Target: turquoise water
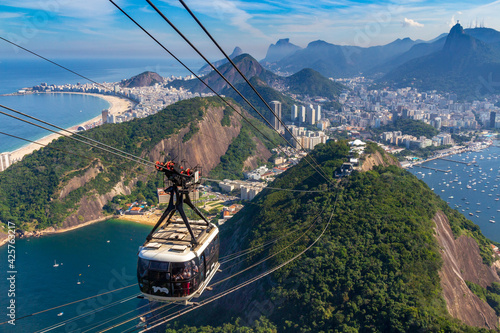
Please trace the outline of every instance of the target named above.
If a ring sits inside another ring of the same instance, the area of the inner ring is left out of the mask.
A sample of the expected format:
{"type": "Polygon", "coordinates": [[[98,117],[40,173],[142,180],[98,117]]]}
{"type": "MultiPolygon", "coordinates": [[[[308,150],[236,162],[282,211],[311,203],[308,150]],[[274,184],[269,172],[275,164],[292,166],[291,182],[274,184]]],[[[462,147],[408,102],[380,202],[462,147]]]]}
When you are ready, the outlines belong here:
{"type": "MultiPolygon", "coordinates": [[[[100,115],[102,110],[107,108],[111,105],[101,98],[87,95],[52,93],[54,94],[35,94],[19,96],[0,96],[0,104],[4,105],[61,127],[66,128],[79,124],[100,115]]],[[[48,131],[0,114],[0,131],[30,140],[37,140],[53,133],[48,131]]],[[[3,135],[0,135],[0,152],[12,151],[28,144],[27,142],[14,138],[3,135]]],[[[20,116],[2,108],[1,111],[18,116],[20,116]]],[[[43,124],[39,124],[45,127],[49,127],[43,124]]]]}
{"type": "Polygon", "coordinates": [[[490,148],[477,152],[472,152],[446,157],[457,161],[466,162],[477,161],[470,165],[441,160],[433,160],[422,165],[445,170],[452,169],[448,174],[418,167],[408,170],[422,180],[453,208],[457,210],[480,227],[484,235],[494,241],[500,242],[500,147],[491,146],[490,148]],[[490,219],[496,222],[491,224],[490,219]]]}
{"type": "MultiPolygon", "coordinates": [[[[40,238],[20,239],[16,242],[16,309],[18,317],[136,283],[136,262],[138,246],[143,242],[151,227],[131,222],[110,220],[72,231],[40,238]],[[56,260],[60,267],[53,267],[56,260]]],[[[438,194],[453,207],[457,207],[467,217],[480,226],[484,234],[491,239],[500,241],[500,203],[494,199],[499,198],[500,190],[495,185],[500,185],[500,148],[492,147],[481,152],[475,152],[448,157],[460,161],[470,161],[476,156],[477,166],[468,166],[447,161],[439,160],[429,162],[425,165],[441,169],[453,169],[448,174],[415,167],[411,172],[424,181],[438,194]],[[473,178],[477,184],[468,189],[465,185],[474,183],[473,178]],[[469,217],[468,212],[474,208],[474,217],[469,217]],[[497,223],[488,223],[493,215],[497,223]],[[477,206],[482,212],[476,214],[477,206]]],[[[80,302],[67,307],[19,320],[15,328],[8,326],[0,326],[0,331],[31,332],[45,329],[81,314],[135,296],[140,290],[135,286],[115,293],[80,302]]],[[[138,308],[147,305],[146,301],[134,298],[125,302],[73,322],[69,322],[56,328],[53,332],[81,332],[107,319],[132,311],[130,314],[99,327],[103,329],[139,314],[138,308]]],[[[7,273],[7,246],[0,248],[0,270],[7,273]]],[[[115,328],[114,332],[121,332],[133,327],[138,323],[136,319],[125,325],[115,328]]],[[[8,284],[3,277],[0,281],[0,290],[8,290],[8,284]]],[[[0,308],[5,309],[9,300],[3,296],[0,300],[0,308]]],[[[1,313],[0,322],[7,320],[4,309],[1,313]]]]}
{"type": "MultiPolygon", "coordinates": [[[[100,114],[103,109],[108,108],[109,104],[105,101],[96,97],[57,94],[16,96],[0,97],[0,104],[10,107],[62,127],[70,127],[88,120],[100,114]]],[[[173,59],[167,57],[156,59],[53,59],[58,63],[76,72],[97,82],[117,82],[139,74],[145,71],[153,71],[165,77],[172,75],[181,76],[190,74],[173,59]]],[[[16,92],[20,89],[44,83],[52,84],[81,83],[90,83],[87,80],[36,57],[16,59],[0,59],[0,94],[6,94],[16,92]]],[[[49,132],[15,120],[4,115],[0,115],[0,131],[32,140],[36,140],[49,134],[49,132]]],[[[2,135],[0,135],[0,152],[11,151],[24,146],[25,142],[2,135]]],[[[185,59],[185,63],[196,72],[204,63],[197,59],[185,59]]],[[[7,111],[1,107],[1,111],[7,111]]]]}
{"type": "MultiPolygon", "coordinates": [[[[142,244],[151,227],[132,222],[109,220],[68,232],[38,238],[20,239],[16,240],[16,312],[18,318],[42,310],[137,283],[136,266],[138,246],[142,244]],[[53,267],[56,260],[60,267],[53,267]]],[[[32,332],[46,328],[81,314],[140,293],[138,287],[134,286],[121,291],[74,304],[67,307],[19,320],[15,327],[2,325],[0,331],[13,332],[32,332]]],[[[84,326],[94,325],[103,320],[135,309],[146,304],[146,301],[135,298],[131,300],[71,323],[58,327],[55,332],[83,331],[84,326]]],[[[7,247],[3,246],[0,250],[2,277],[7,270],[7,247]]],[[[0,299],[0,308],[5,309],[9,303],[5,294],[0,299]]],[[[7,280],[3,277],[0,281],[0,290],[4,291],[8,290],[7,280]]],[[[122,331],[138,323],[134,320],[114,331],[122,331]]],[[[4,310],[1,310],[0,322],[8,320],[4,310]]],[[[99,327],[103,329],[111,324],[99,327]]],[[[132,315],[119,319],[130,318],[132,315]]]]}

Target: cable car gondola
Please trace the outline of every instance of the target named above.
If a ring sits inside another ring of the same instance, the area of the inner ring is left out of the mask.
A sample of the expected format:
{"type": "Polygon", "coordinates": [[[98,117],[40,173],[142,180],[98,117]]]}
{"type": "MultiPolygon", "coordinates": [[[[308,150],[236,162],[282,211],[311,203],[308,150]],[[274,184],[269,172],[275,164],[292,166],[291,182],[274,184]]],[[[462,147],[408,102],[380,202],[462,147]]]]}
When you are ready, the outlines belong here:
{"type": "Polygon", "coordinates": [[[170,196],[168,207],[158,221],[148,236],[144,244],[139,248],[137,274],[139,286],[143,295],[150,300],[159,301],[182,301],[186,302],[193,298],[201,295],[219,268],[219,232],[217,227],[208,221],[191,201],[188,193],[200,182],[198,170],[184,169],[171,161],[166,163],[156,163],[156,168],[165,174],[172,185],[165,190],[170,196]],[[188,220],[183,209],[184,201],[202,220],[188,220]],[[176,219],[172,218],[176,211],[182,217],[176,219]]]}

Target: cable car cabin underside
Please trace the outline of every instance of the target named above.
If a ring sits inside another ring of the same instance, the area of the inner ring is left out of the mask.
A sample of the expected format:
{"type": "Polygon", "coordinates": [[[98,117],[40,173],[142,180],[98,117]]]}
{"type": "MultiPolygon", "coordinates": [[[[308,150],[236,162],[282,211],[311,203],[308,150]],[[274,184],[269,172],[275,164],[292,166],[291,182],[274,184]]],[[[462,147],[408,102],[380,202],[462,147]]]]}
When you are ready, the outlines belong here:
{"type": "Polygon", "coordinates": [[[188,222],[197,241],[196,245],[192,241],[191,233],[180,218],[165,226],[157,229],[152,235],[151,239],[139,248],[138,271],[137,271],[139,286],[143,295],[150,300],[166,302],[186,302],[201,295],[219,268],[218,258],[219,254],[219,241],[218,228],[211,223],[207,226],[206,222],[202,220],[188,222]]]}

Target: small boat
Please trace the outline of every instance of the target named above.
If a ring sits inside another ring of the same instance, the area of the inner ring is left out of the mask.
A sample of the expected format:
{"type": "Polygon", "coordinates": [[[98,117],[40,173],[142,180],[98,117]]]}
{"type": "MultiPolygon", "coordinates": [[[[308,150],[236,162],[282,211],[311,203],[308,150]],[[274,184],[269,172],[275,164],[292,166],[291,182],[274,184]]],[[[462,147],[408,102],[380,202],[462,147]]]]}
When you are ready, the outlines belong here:
{"type": "Polygon", "coordinates": [[[489,220],[490,223],[495,223],[495,220],[489,220]]]}
{"type": "Polygon", "coordinates": [[[54,260],[54,264],[53,267],[59,267],[59,264],[55,261],[57,260],[54,260]]]}
{"type": "Polygon", "coordinates": [[[473,213],[469,213],[470,217],[471,216],[475,215],[473,213]]]}
{"type": "Polygon", "coordinates": [[[59,312],[61,313],[57,314],[57,316],[61,316],[65,313],[63,312],[59,312]]]}
{"type": "Polygon", "coordinates": [[[78,278],[77,284],[80,285],[81,283],[79,279],[78,278]]]}

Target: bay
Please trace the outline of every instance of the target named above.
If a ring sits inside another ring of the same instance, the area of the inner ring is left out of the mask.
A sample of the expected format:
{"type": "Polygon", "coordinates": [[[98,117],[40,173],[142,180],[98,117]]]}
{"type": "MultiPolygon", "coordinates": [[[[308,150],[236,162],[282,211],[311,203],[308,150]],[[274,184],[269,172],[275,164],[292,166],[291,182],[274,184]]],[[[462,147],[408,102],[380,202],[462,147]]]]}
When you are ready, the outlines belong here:
{"type": "MultiPolygon", "coordinates": [[[[408,170],[428,185],[432,190],[451,206],[480,227],[483,234],[493,241],[500,242],[500,147],[494,145],[481,151],[464,153],[446,157],[448,159],[457,161],[471,163],[470,165],[438,159],[421,164],[428,167],[444,170],[452,170],[447,173],[421,168],[416,166],[408,170]],[[491,224],[490,220],[496,222],[491,224]]],[[[498,145],[498,140],[494,143],[498,145]]]]}
{"type": "MultiPolygon", "coordinates": [[[[7,96],[0,96],[0,104],[1,104],[64,128],[68,128],[86,121],[100,115],[103,109],[109,108],[110,104],[102,98],[87,95],[71,94],[49,93],[51,94],[38,94],[7,96]]],[[[30,140],[37,140],[53,133],[51,132],[4,115],[0,115],[0,131],[30,140]]],[[[27,142],[14,138],[3,135],[0,135],[0,152],[7,152],[15,150],[27,144],[27,142]]],[[[20,116],[4,109],[0,110],[19,117],[20,116]]],[[[41,124],[39,124],[57,131],[57,129],[41,124]]],[[[33,120],[21,117],[22,118],[32,122],[33,120]]]]}
{"type": "MultiPolygon", "coordinates": [[[[146,311],[148,301],[133,297],[140,292],[137,286],[136,267],[138,246],[142,244],[152,226],[117,220],[108,220],[63,233],[50,235],[39,238],[17,239],[15,245],[15,268],[17,272],[15,279],[15,301],[17,318],[57,306],[100,294],[123,287],[132,286],[116,292],[104,295],[17,321],[15,326],[6,325],[0,326],[0,331],[27,332],[35,332],[96,309],[107,306],[114,305],[106,309],[67,323],[57,328],[55,332],[83,331],[85,327],[92,327],[101,322],[129,311],[134,311],[130,315],[98,327],[102,329],[141,313],[135,309],[142,307],[142,312],[146,311]],[[128,301],[112,305],[123,300],[128,301]],[[54,267],[55,261],[60,266],[54,267]]],[[[1,272],[7,272],[7,245],[0,248],[1,272]]],[[[136,325],[138,321],[134,320],[113,331],[122,331],[136,325]]],[[[6,292],[9,288],[8,281],[3,277],[0,281],[0,289],[6,292]]],[[[0,307],[5,310],[10,299],[4,295],[0,300],[0,307]]],[[[0,322],[8,320],[3,309],[0,322]]]]}
{"type": "MultiPolygon", "coordinates": [[[[70,127],[91,119],[99,115],[102,110],[109,107],[109,103],[97,97],[90,96],[59,94],[36,94],[20,96],[0,96],[0,104],[13,108],[64,128],[70,127]]],[[[172,75],[177,76],[183,76],[190,73],[173,59],[165,58],[159,59],[55,59],[56,62],[80,74],[97,82],[117,82],[141,73],[145,71],[154,71],[165,77],[172,75]]],[[[90,83],[87,80],[39,58],[22,58],[18,59],[0,59],[0,94],[7,94],[42,83],[54,84],[79,83],[90,83]]],[[[0,131],[31,140],[37,140],[52,133],[8,117],[0,114],[0,131]]],[[[26,145],[26,142],[0,134],[0,153],[12,151],[26,145]]],[[[186,63],[195,71],[203,64],[197,60],[187,59],[186,63]]]]}

